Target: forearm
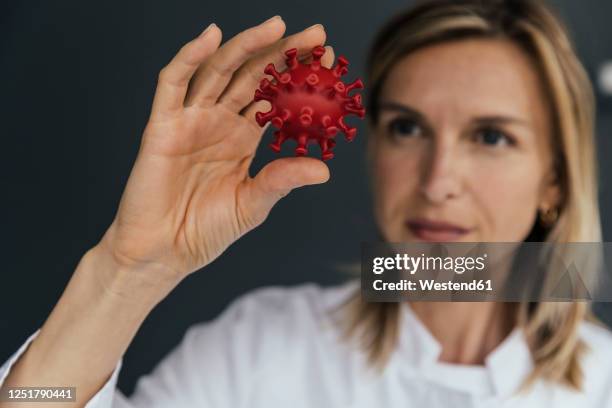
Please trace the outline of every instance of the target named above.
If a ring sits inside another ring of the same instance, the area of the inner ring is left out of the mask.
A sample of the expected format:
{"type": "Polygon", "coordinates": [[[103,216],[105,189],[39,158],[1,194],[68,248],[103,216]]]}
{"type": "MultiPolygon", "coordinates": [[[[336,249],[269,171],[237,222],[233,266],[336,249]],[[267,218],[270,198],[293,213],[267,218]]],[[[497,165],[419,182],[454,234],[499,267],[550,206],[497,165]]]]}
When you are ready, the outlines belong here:
{"type": "MultiPolygon", "coordinates": [[[[124,271],[100,248],[96,247],[85,254],[59,301],[44,324],[38,336],[15,364],[5,382],[5,386],[53,386],[76,387],[77,404],[71,402],[70,407],[82,407],[105,383],[149,312],[163,298],[170,288],[154,284],[154,280],[146,281],[139,278],[133,271],[124,271]]],[[[155,271],[151,269],[149,276],[154,276],[155,271]]],[[[59,403],[51,403],[55,407],[60,407],[59,403]]],[[[0,407],[9,407],[0,402],[0,407]]],[[[19,407],[26,406],[20,402],[19,407]]]]}

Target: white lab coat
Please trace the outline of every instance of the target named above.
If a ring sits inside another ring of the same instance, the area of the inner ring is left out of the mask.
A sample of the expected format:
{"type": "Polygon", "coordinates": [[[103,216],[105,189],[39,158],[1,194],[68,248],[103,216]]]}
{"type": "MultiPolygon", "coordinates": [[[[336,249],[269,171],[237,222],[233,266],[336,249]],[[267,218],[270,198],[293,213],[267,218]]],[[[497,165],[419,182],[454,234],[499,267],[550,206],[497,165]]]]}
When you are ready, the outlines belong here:
{"type": "MultiPolygon", "coordinates": [[[[121,360],[108,381],[87,404],[87,408],[167,408],[246,407],[262,408],[391,407],[521,407],[612,407],[612,336],[609,331],[586,321],[580,326],[580,335],[592,349],[582,361],[585,378],[584,392],[576,392],[557,384],[538,381],[528,393],[515,393],[532,366],[532,360],[521,331],[517,328],[487,358],[484,366],[467,366],[439,362],[440,345],[416,317],[407,304],[402,305],[400,343],[381,374],[369,368],[364,355],[356,345],[342,339],[337,324],[332,320],[330,312],[360,287],[355,281],[325,289],[312,283],[290,288],[275,287],[256,290],[236,300],[216,320],[191,327],[180,344],[160,362],[153,372],[140,379],[132,396],[127,398],[115,388],[121,360]]],[[[35,332],[0,369],[0,385],[4,380],[12,365],[38,332],[35,332]]]]}

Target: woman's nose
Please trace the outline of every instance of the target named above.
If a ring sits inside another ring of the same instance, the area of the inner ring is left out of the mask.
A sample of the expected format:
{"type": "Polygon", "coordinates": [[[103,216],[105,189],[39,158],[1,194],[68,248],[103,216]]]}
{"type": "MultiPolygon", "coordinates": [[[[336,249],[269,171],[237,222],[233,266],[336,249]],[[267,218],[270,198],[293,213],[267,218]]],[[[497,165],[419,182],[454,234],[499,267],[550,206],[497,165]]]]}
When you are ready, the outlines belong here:
{"type": "Polygon", "coordinates": [[[432,142],[426,158],[422,162],[420,190],[426,199],[433,204],[441,204],[460,195],[459,163],[460,161],[455,152],[457,150],[453,144],[432,142]]]}

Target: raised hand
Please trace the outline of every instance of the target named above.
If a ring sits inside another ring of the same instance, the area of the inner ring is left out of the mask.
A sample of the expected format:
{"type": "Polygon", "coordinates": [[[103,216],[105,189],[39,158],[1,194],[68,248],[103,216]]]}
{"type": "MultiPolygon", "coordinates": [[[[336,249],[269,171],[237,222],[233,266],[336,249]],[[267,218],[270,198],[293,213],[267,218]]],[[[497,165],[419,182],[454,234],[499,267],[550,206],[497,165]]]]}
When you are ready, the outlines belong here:
{"type": "MultiPolygon", "coordinates": [[[[266,101],[251,103],[265,66],[272,61],[277,66],[284,66],[284,50],[296,47],[300,55],[308,55],[314,46],[323,44],[326,36],[322,25],[317,25],[282,40],[286,26],[280,17],[275,17],[260,25],[241,32],[221,46],[221,30],[213,24],[199,36],[185,45],[160,73],[150,118],[143,135],[139,153],[130,176],[115,219],[98,246],[125,269],[137,270],[153,282],[175,284],[186,275],[206,265],[218,256],[234,241],[263,222],[276,202],[295,187],[326,182],[329,177],[328,167],[318,159],[303,157],[282,158],[269,163],[254,177],[249,176],[249,168],[263,132],[255,121],[255,111],[270,109],[266,101]]],[[[331,67],[334,57],[329,46],[322,63],[331,67]]]]}

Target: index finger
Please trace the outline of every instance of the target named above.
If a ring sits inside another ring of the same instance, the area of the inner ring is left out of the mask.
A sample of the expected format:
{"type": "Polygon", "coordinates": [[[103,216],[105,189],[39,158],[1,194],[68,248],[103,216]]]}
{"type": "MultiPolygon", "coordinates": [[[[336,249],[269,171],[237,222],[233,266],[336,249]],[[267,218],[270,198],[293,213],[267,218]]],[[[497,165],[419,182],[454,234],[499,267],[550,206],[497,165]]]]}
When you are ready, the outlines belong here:
{"type": "Polygon", "coordinates": [[[300,32],[284,38],[260,53],[247,62],[238,70],[225,90],[219,99],[219,103],[224,104],[232,111],[239,112],[253,100],[253,90],[257,88],[262,78],[265,76],[264,69],[269,63],[273,63],[280,70],[284,70],[286,57],[285,52],[288,49],[296,48],[298,52],[298,59],[310,53],[314,47],[325,43],[326,35],[324,28],[321,24],[317,24],[300,32]]]}

